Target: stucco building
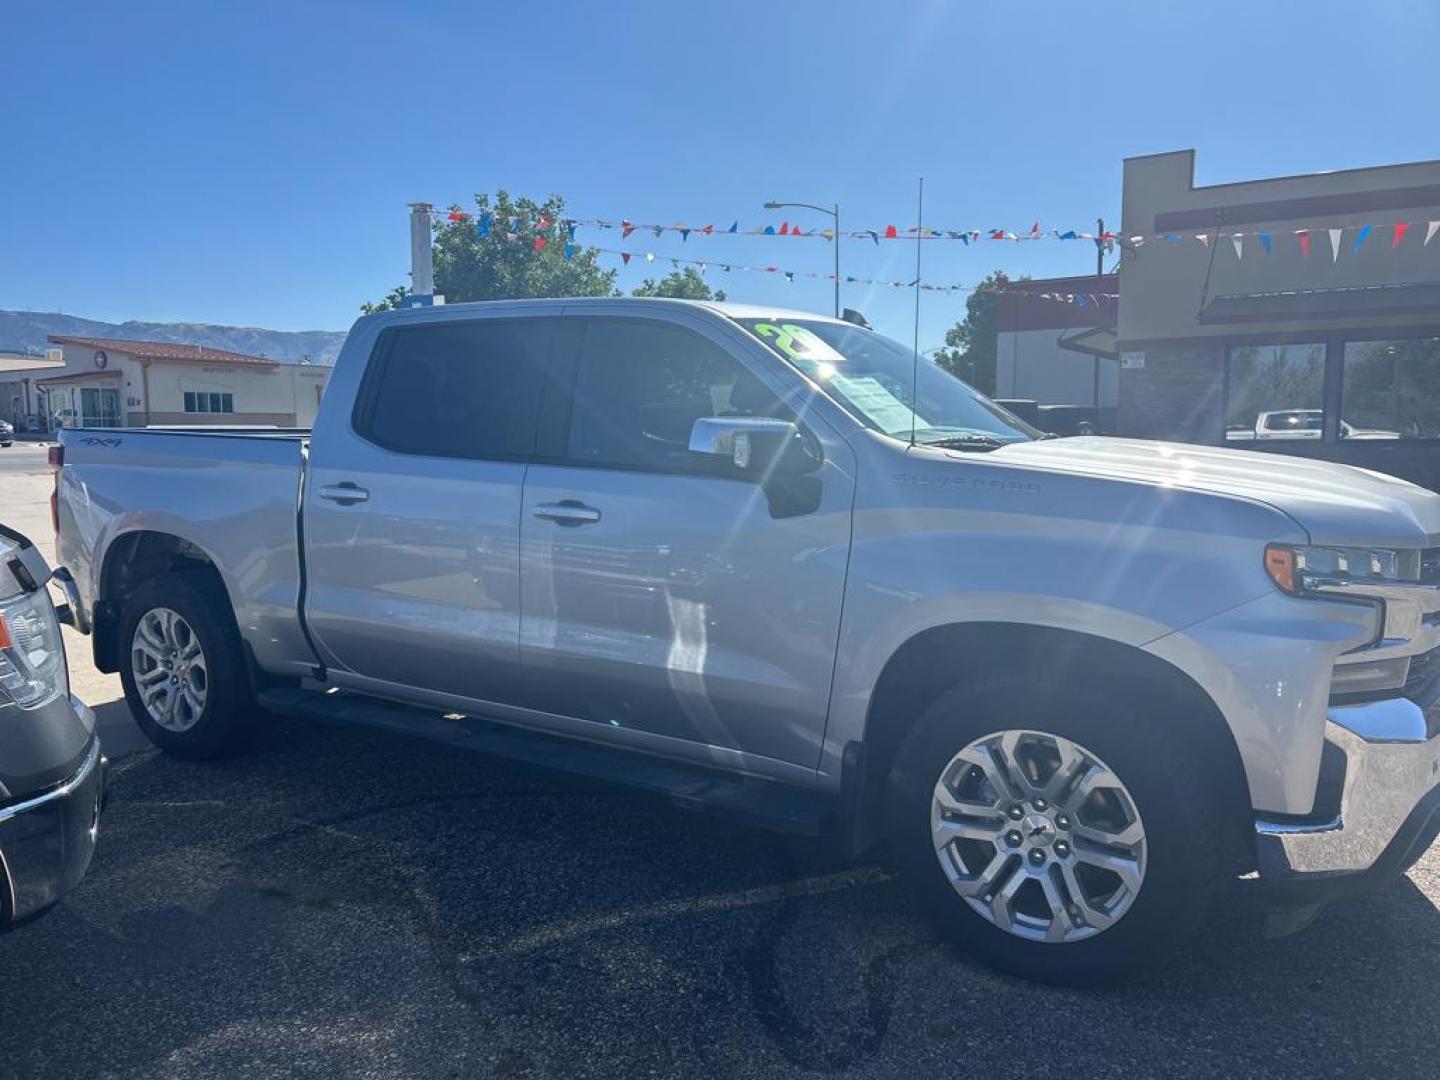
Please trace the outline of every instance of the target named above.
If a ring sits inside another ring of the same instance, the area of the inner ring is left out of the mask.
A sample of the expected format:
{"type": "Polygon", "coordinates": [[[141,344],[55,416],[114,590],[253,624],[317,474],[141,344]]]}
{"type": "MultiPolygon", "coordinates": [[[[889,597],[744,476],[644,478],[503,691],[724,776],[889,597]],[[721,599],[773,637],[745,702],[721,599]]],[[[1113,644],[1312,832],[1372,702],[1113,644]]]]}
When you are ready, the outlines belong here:
{"type": "Polygon", "coordinates": [[[327,366],[287,364],[267,358],[184,344],[53,335],[49,340],[63,350],[64,369],[35,381],[45,400],[43,414],[53,426],[129,426],[207,424],[308,427],[313,421],[331,369],[327,366]]]}
{"type": "Polygon", "coordinates": [[[1030,400],[1041,406],[1081,406],[1091,410],[1101,430],[1111,431],[1114,427],[1118,387],[1118,363],[1115,351],[1115,330],[1118,307],[1118,277],[1112,274],[1009,281],[997,297],[996,398],[1030,400]]]}

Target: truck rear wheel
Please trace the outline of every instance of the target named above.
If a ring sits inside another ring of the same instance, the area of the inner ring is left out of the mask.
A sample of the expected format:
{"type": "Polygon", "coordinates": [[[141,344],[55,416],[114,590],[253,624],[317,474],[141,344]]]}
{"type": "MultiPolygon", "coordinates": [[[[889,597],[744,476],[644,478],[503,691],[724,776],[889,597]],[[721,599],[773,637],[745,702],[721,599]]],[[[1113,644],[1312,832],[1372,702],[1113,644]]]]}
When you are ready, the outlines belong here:
{"type": "Polygon", "coordinates": [[[175,756],[196,759],[224,756],[241,748],[253,725],[256,710],[240,638],[223,589],[204,573],[184,572],[159,576],[140,585],[126,602],[120,622],[121,674],[126,700],[139,727],[155,745],[175,756]]]}
{"type": "Polygon", "coordinates": [[[995,968],[1032,979],[1065,984],[1100,984],[1135,974],[1171,953],[1202,924],[1221,872],[1221,809],[1204,762],[1185,752],[1191,745],[1172,715],[1146,715],[1141,705],[1127,702],[1122,689],[1020,687],[989,680],[945,693],[923,712],[897,753],[891,776],[891,834],[902,870],[942,930],[995,968]]]}

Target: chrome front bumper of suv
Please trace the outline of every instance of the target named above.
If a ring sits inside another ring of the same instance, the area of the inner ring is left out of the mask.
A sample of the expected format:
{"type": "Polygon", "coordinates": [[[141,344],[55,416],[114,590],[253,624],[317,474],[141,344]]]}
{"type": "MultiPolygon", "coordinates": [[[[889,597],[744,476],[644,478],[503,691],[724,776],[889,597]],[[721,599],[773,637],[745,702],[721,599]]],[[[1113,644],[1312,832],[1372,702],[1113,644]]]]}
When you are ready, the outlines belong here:
{"type": "MultiPolygon", "coordinates": [[[[78,884],[88,867],[95,848],[104,794],[107,764],[98,739],[93,737],[80,767],[70,778],[47,790],[0,808],[0,926],[26,919],[55,903],[78,884]]],[[[82,710],[87,707],[72,699],[73,706],[82,710]]]]}
{"type": "Polygon", "coordinates": [[[1318,820],[1256,820],[1258,866],[1261,877],[1277,885],[1322,893],[1341,892],[1373,880],[1400,876],[1423,854],[1440,830],[1440,722],[1435,705],[1428,712],[1407,698],[1396,698],[1362,704],[1330,707],[1326,725],[1328,775],[1323,775],[1319,801],[1329,806],[1318,820]]]}

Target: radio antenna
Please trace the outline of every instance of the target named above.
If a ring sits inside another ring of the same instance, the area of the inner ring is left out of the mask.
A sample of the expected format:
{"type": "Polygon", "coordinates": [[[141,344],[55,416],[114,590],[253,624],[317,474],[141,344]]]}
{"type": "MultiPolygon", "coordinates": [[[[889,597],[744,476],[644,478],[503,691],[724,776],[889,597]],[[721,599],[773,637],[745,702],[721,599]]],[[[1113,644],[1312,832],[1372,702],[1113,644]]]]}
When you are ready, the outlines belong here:
{"type": "Polygon", "coordinates": [[[915,292],[914,324],[913,329],[912,390],[910,405],[912,416],[911,446],[915,446],[917,430],[918,384],[918,374],[920,355],[918,346],[919,334],[921,259],[923,228],[923,176],[918,181],[917,214],[915,260],[915,278],[913,285],[915,292]]]}

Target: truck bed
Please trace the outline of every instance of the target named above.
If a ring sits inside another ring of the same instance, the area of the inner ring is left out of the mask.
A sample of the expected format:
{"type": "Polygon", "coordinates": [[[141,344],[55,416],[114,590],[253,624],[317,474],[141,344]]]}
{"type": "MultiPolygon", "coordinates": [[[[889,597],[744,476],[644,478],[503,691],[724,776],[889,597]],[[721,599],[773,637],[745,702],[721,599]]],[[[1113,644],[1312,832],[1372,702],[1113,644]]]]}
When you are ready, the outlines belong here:
{"type": "Polygon", "coordinates": [[[157,534],[164,543],[189,543],[210,555],[228,591],[241,629],[261,667],[278,673],[307,671],[310,652],[300,628],[299,607],[303,577],[298,540],[298,511],[309,431],[232,428],[67,429],[59,435],[65,461],[58,487],[59,560],[73,572],[87,610],[102,599],[106,566],[136,555],[142,534],[157,534]]]}

